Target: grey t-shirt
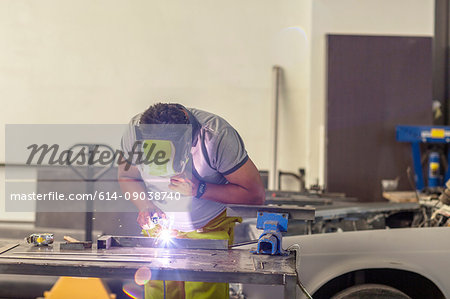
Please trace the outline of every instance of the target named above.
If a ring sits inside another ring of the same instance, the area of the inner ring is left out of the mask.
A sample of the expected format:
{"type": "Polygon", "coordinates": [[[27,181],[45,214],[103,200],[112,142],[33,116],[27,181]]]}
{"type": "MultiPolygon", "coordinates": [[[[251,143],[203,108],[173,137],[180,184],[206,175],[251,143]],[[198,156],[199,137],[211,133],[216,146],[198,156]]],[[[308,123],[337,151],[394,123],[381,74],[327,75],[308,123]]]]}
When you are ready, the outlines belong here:
{"type": "MultiPolygon", "coordinates": [[[[193,175],[199,179],[208,183],[221,184],[228,184],[225,176],[232,173],[238,169],[249,159],[243,142],[237,131],[226,121],[222,118],[214,114],[193,108],[187,108],[196,118],[201,126],[196,144],[191,149],[193,168],[193,175]]],[[[178,208],[182,208],[184,212],[172,212],[166,201],[153,201],[172,221],[172,228],[184,231],[190,231],[198,229],[204,226],[210,221],[220,214],[225,208],[224,204],[200,198],[200,199],[194,197],[189,199],[183,197],[176,203],[178,208]]],[[[166,188],[171,178],[149,176],[141,165],[137,165],[146,186],[149,191],[157,191],[166,188]],[[159,184],[163,188],[158,188],[159,184]]],[[[141,114],[137,114],[130,122],[129,126],[122,139],[122,149],[125,153],[130,152],[136,139],[134,130],[134,126],[138,125],[141,114]]]]}

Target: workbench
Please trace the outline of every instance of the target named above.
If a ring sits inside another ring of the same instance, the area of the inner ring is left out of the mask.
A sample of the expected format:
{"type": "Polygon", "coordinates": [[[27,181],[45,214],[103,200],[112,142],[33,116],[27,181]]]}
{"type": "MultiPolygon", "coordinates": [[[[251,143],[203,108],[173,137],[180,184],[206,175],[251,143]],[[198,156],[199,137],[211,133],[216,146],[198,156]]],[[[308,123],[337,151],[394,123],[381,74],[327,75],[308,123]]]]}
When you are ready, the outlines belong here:
{"type": "Polygon", "coordinates": [[[151,270],[151,280],[169,280],[236,283],[274,285],[284,285],[284,298],[295,298],[297,281],[295,252],[291,252],[288,256],[255,255],[246,250],[239,249],[225,250],[179,249],[157,248],[143,248],[115,247],[108,249],[97,249],[96,244],[90,249],[71,251],[60,251],[58,242],[49,246],[37,247],[22,242],[13,244],[0,244],[0,273],[8,274],[35,275],[132,279],[139,268],[146,267],[151,270]]]}

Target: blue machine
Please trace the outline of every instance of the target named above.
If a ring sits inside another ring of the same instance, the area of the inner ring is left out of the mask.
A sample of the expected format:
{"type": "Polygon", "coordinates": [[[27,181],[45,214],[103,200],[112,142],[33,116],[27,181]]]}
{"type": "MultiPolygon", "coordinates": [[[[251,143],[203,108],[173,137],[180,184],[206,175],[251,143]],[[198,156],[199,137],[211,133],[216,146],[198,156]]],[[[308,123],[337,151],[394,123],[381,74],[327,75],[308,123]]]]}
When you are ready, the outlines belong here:
{"type": "Polygon", "coordinates": [[[439,153],[437,152],[432,152],[429,154],[428,173],[428,187],[431,188],[435,188],[441,186],[443,182],[441,182],[440,177],[440,160],[439,153]]]}
{"type": "Polygon", "coordinates": [[[258,241],[257,250],[252,252],[259,254],[280,255],[286,255],[287,253],[282,248],[282,232],[287,232],[288,224],[288,213],[258,212],[256,228],[265,230],[260,236],[258,241]]]}
{"type": "MultiPolygon", "coordinates": [[[[422,169],[420,143],[439,144],[450,144],[450,127],[444,126],[396,126],[396,137],[397,141],[411,143],[415,177],[414,177],[417,191],[422,191],[425,187],[424,179],[422,169]]],[[[428,188],[434,188],[444,186],[444,184],[450,177],[450,167],[447,168],[443,182],[440,175],[440,170],[441,166],[439,153],[435,151],[431,151],[428,156],[428,188]]],[[[447,161],[450,161],[450,151],[447,149],[447,161]]]]}

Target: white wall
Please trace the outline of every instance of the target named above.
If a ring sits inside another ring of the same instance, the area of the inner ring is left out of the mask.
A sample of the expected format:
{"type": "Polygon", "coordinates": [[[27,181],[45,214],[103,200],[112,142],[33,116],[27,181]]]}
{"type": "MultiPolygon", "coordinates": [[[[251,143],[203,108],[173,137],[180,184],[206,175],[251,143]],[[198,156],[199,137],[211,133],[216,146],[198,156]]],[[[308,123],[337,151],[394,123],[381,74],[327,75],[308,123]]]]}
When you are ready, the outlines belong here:
{"type": "Polygon", "coordinates": [[[326,103],[326,34],[350,34],[373,35],[399,35],[432,36],[434,32],[434,0],[314,0],[312,7],[312,29],[311,66],[310,109],[307,113],[310,117],[309,124],[309,148],[307,156],[307,168],[309,172],[309,180],[319,178],[322,185],[324,181],[325,161],[325,149],[326,143],[325,139],[326,103]]]}
{"type": "MultiPolygon", "coordinates": [[[[246,143],[250,155],[259,168],[266,169],[270,166],[270,116],[272,89],[272,66],[276,64],[284,68],[285,78],[283,89],[279,166],[285,170],[295,170],[306,165],[306,115],[309,93],[309,37],[311,21],[311,0],[188,1],[108,0],[1,0],[0,8],[0,124],[23,123],[113,123],[127,123],[130,117],[143,110],[156,101],[176,101],[189,106],[201,108],[222,115],[238,129],[246,143]]],[[[0,162],[4,161],[4,146],[0,150],[0,162]]],[[[0,130],[0,140],[4,140],[4,130],[0,130]]]]}
{"type": "MultiPolygon", "coordinates": [[[[270,115],[272,88],[272,66],[276,64],[284,68],[284,79],[280,111],[279,168],[288,171],[295,171],[300,167],[307,167],[308,185],[318,178],[323,184],[324,175],[326,63],[325,38],[326,33],[402,35],[433,35],[434,0],[282,0],[217,1],[79,0],[1,0],[0,8],[0,123],[126,123],[131,116],[141,111],[154,102],[172,100],[220,114],[230,121],[239,131],[245,140],[249,153],[259,168],[268,169],[270,165],[270,115]]],[[[0,162],[4,161],[4,146],[0,150],[0,162]]],[[[0,129],[0,140],[4,140],[4,131],[0,129]]]]}
{"type": "MultiPolygon", "coordinates": [[[[267,168],[270,123],[266,120],[270,115],[271,85],[271,66],[278,63],[286,69],[289,106],[284,109],[289,121],[298,115],[294,111],[299,109],[306,99],[309,75],[306,41],[300,30],[288,28],[297,26],[309,29],[310,1],[228,1],[224,2],[186,1],[114,1],[2,0],[0,5],[0,77],[1,123],[126,123],[131,116],[141,111],[154,102],[171,100],[209,110],[222,115],[238,128],[243,136],[254,159],[260,167],[267,168]]],[[[292,127],[291,133],[293,137],[303,131],[300,123],[292,127]]],[[[298,165],[302,159],[292,157],[298,165]]]]}

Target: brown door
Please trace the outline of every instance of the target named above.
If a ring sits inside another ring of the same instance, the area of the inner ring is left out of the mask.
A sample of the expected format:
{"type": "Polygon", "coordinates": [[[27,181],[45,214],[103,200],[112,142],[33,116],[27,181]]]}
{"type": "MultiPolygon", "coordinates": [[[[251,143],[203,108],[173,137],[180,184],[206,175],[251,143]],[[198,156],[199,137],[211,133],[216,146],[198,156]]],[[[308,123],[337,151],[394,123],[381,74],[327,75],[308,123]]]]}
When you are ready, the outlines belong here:
{"type": "Polygon", "coordinates": [[[381,179],[400,177],[400,189],[412,190],[405,171],[412,163],[409,144],[398,143],[395,139],[395,125],[430,125],[432,121],[432,39],[427,37],[371,36],[328,35],[327,114],[327,144],[326,183],[329,192],[342,192],[358,198],[362,201],[381,201],[381,179]]]}

